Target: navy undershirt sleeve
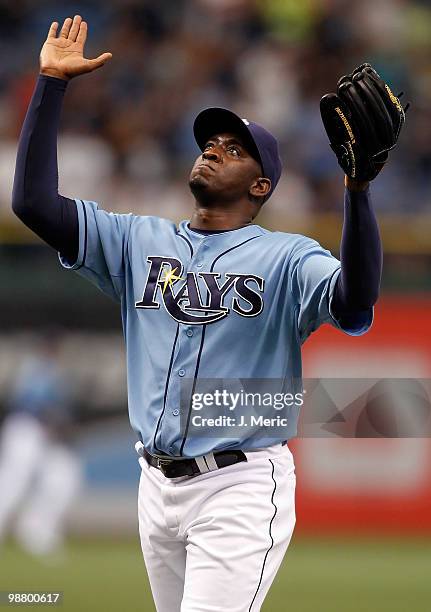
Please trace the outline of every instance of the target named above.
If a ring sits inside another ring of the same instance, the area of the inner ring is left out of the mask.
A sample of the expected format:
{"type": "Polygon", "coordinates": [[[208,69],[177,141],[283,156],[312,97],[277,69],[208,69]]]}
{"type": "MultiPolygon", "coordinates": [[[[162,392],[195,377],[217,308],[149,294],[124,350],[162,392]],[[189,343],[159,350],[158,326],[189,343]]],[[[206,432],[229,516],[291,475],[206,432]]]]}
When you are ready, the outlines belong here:
{"type": "Polygon", "coordinates": [[[382,269],[382,248],[378,226],[370,198],[369,189],[359,192],[352,192],[346,188],[344,203],[344,222],[340,249],[341,271],[336,285],[332,302],[332,311],[336,319],[347,324],[354,320],[356,314],[363,313],[374,305],[378,299],[382,269]]]}
{"type": "Polygon", "coordinates": [[[75,201],[58,194],[57,136],[62,104],[67,85],[67,81],[51,77],[40,75],[27,112],[20,136],[17,155],[12,200],[12,208],[16,215],[33,231],[48,244],[72,262],[77,259],[79,239],[77,210],[75,201]]]}

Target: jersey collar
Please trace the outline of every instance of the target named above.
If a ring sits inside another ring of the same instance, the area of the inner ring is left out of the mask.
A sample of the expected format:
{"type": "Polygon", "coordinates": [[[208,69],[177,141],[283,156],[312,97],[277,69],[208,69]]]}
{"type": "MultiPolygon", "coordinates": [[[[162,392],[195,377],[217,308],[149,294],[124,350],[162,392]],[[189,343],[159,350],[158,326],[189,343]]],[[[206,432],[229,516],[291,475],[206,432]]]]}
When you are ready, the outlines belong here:
{"type": "Polygon", "coordinates": [[[259,236],[264,234],[265,230],[261,227],[257,225],[249,225],[241,228],[214,234],[200,234],[190,229],[189,225],[190,221],[188,220],[184,220],[180,222],[178,232],[194,243],[209,242],[213,244],[220,244],[226,242],[232,244],[246,240],[250,238],[259,236]]]}

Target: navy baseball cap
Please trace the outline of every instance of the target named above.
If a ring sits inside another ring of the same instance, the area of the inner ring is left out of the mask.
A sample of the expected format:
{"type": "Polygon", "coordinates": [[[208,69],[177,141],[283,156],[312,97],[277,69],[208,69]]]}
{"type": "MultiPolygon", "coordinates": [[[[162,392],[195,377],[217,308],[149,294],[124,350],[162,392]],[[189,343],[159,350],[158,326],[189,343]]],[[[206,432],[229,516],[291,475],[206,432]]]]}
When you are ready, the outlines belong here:
{"type": "Polygon", "coordinates": [[[278,143],[275,137],[259,124],[243,119],[228,109],[214,107],[205,109],[198,114],[194,122],[193,130],[197,144],[202,151],[208,140],[218,133],[229,132],[235,133],[241,136],[248,151],[261,164],[263,176],[271,180],[271,189],[264,201],[271,196],[281,176],[282,164],[279,153],[278,143]]]}

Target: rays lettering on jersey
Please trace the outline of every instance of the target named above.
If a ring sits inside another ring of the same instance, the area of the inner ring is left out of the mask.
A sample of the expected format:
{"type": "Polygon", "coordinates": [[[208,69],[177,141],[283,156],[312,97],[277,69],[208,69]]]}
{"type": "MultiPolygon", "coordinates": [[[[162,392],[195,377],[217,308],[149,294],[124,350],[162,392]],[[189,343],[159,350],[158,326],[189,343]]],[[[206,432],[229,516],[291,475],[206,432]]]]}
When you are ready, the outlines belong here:
{"type": "Polygon", "coordinates": [[[184,266],[180,260],[171,257],[157,256],[149,256],[146,261],[151,264],[141,301],[135,303],[135,308],[159,309],[161,301],[169,315],[179,322],[186,324],[210,324],[225,317],[230,313],[230,308],[224,304],[224,298],[231,289],[234,293],[230,306],[233,311],[244,317],[255,317],[263,311],[263,299],[264,279],[253,274],[226,273],[223,280],[220,273],[212,272],[188,272],[183,276],[184,266]],[[204,283],[206,296],[203,300],[198,282],[199,277],[204,283]],[[241,303],[240,298],[248,305],[241,303]]]}

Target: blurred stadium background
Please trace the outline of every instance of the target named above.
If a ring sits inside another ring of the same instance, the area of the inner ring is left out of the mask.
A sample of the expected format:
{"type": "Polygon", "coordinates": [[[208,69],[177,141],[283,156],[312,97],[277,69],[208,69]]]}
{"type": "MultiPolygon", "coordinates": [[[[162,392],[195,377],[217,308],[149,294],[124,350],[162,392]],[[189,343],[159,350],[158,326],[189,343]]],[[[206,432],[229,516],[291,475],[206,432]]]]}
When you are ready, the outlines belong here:
{"type": "MultiPolygon", "coordinates": [[[[305,376],[430,378],[431,370],[431,34],[431,2],[427,0],[365,0],[355,3],[339,0],[119,0],[103,1],[0,0],[0,317],[0,416],[7,412],[18,367],[50,329],[60,340],[56,361],[69,378],[74,419],[69,435],[83,466],[84,482],[68,513],[69,544],[63,556],[33,558],[21,551],[10,537],[0,549],[0,590],[64,590],[64,610],[153,610],[137,540],[136,489],[139,472],[127,418],[124,354],[119,310],[81,278],[60,269],[55,253],[24,228],[10,212],[11,191],[18,135],[38,71],[38,53],[51,21],[79,12],[89,23],[88,56],[111,50],[114,57],[102,70],[71,83],[66,97],[59,146],[60,190],[64,195],[95,200],[107,210],[165,216],[177,221],[189,216],[191,203],[186,177],[197,150],[191,132],[193,117],[204,106],[224,105],[271,128],[280,138],[285,169],[281,184],[258,220],[265,227],[311,235],[337,254],[342,220],[343,177],[327,144],[318,109],[319,97],[335,86],[338,77],[367,60],[412,103],[406,127],[387,167],[371,189],[381,226],[385,252],[383,295],[376,309],[374,329],[355,341],[325,328],[309,340],[304,349],[305,376]]],[[[299,439],[293,443],[298,475],[298,523],[294,540],[264,610],[274,612],[288,610],[330,612],[430,610],[431,593],[431,442],[424,437],[412,439],[299,439]]]]}

